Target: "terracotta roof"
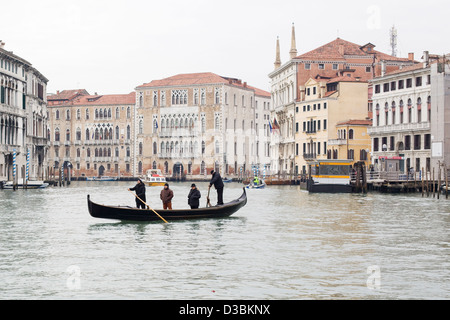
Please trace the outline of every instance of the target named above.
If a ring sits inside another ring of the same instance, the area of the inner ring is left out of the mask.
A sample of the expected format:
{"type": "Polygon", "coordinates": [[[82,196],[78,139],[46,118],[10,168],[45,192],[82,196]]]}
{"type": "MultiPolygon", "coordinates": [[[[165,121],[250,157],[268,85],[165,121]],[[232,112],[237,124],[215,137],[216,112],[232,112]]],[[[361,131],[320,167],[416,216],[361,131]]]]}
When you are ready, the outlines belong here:
{"type": "Polygon", "coordinates": [[[350,76],[339,76],[334,78],[333,78],[327,81],[327,83],[342,82],[368,82],[360,78],[358,80],[357,77],[350,76]]]}
{"type": "Polygon", "coordinates": [[[138,88],[167,87],[178,86],[204,85],[209,84],[226,84],[246,89],[252,90],[256,93],[254,94],[260,96],[269,97],[272,95],[269,92],[253,87],[242,81],[236,78],[223,77],[213,73],[210,72],[206,73],[202,73],[180,74],[163,79],[159,80],[154,80],[149,83],[144,84],[137,87],[138,88]]]}
{"type": "Polygon", "coordinates": [[[71,100],[80,95],[89,95],[89,93],[84,89],[76,89],[72,90],[64,90],[56,94],[50,95],[47,98],[48,101],[65,100],[71,100]]]}
{"type": "Polygon", "coordinates": [[[191,85],[223,83],[228,83],[228,81],[222,77],[217,75],[213,73],[193,73],[191,74],[181,74],[159,80],[154,80],[149,83],[138,86],[138,88],[145,87],[155,87],[178,86],[191,85]]]}
{"type": "Polygon", "coordinates": [[[136,100],[136,92],[132,92],[128,94],[123,94],[101,95],[94,95],[82,96],[73,101],[73,105],[128,105],[135,104],[136,100]]]}
{"type": "Polygon", "coordinates": [[[342,61],[346,60],[344,56],[348,55],[366,57],[371,57],[375,54],[377,60],[398,61],[402,61],[406,62],[409,61],[408,58],[400,58],[388,55],[375,50],[369,52],[364,51],[363,48],[372,47],[367,45],[361,46],[345,40],[338,38],[337,39],[304,54],[298,56],[296,59],[311,60],[337,60],[342,61]]]}
{"type": "Polygon", "coordinates": [[[350,125],[356,125],[371,126],[372,124],[372,120],[346,120],[348,121],[341,122],[337,124],[337,126],[350,125]]]}
{"type": "Polygon", "coordinates": [[[384,75],[388,76],[387,75],[399,74],[405,72],[415,71],[416,70],[425,69],[423,65],[423,63],[418,63],[411,66],[407,66],[400,69],[389,72],[388,72],[384,75]]]}

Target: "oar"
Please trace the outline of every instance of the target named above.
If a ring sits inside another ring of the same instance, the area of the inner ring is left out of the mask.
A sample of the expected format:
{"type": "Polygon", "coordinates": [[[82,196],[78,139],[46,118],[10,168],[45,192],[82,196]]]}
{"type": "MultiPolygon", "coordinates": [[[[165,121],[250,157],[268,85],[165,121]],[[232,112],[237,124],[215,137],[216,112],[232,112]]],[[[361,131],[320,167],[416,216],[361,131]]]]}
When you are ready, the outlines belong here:
{"type": "Polygon", "coordinates": [[[209,196],[211,187],[210,185],[208,189],[207,202],[207,207],[211,207],[213,205],[211,205],[209,196]]]}
{"type": "Polygon", "coordinates": [[[166,223],[169,223],[162,217],[154,210],[146,203],[142,200],[135,194],[131,191],[130,191],[134,196],[147,206],[151,210],[160,218],[166,223]]]}

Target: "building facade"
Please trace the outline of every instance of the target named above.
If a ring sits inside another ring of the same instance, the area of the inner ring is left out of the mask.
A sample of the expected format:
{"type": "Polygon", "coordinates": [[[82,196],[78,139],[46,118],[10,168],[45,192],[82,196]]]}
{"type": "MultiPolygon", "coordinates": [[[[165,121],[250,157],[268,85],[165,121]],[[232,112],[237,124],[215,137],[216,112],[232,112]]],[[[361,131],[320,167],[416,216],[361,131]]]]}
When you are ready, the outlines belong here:
{"type": "Polygon", "coordinates": [[[429,60],[392,72],[387,73],[379,77],[374,78],[371,82],[374,89],[373,98],[374,112],[373,127],[368,130],[372,140],[372,150],[373,154],[372,161],[377,171],[394,171],[404,173],[413,171],[418,172],[423,169],[430,170],[431,166],[431,119],[432,115],[431,78],[430,62],[429,60]]]}
{"type": "Polygon", "coordinates": [[[86,90],[66,90],[49,96],[49,126],[47,134],[51,145],[49,155],[52,173],[58,176],[62,168],[66,177],[69,173],[70,167],[70,175],[77,178],[106,176],[121,177],[132,177],[136,176],[135,156],[136,152],[135,141],[135,122],[136,114],[135,110],[136,100],[135,93],[110,95],[89,95],[86,90]]]}
{"type": "Polygon", "coordinates": [[[438,169],[439,165],[445,164],[447,168],[450,168],[450,62],[450,55],[440,57],[435,57],[435,63],[431,64],[431,120],[431,134],[432,138],[431,145],[432,152],[431,157],[431,166],[438,169]]]}
{"type": "MultiPolygon", "coordinates": [[[[355,153],[355,149],[349,147],[349,141],[357,138],[354,134],[349,137],[347,128],[340,127],[345,123],[352,123],[356,121],[367,121],[367,98],[368,86],[367,82],[352,78],[351,74],[329,80],[317,80],[311,79],[305,84],[306,94],[304,100],[296,103],[296,173],[306,173],[309,162],[319,159],[337,159],[344,160],[351,159],[355,161],[367,161],[366,153],[355,153]]],[[[370,148],[370,144],[362,149],[370,148]]]]}
{"type": "Polygon", "coordinates": [[[43,179],[47,173],[47,153],[48,149],[46,131],[48,125],[46,91],[48,79],[44,76],[27,61],[5,49],[5,43],[0,40],[0,180],[12,181],[15,176],[15,182],[22,182],[27,174],[26,168],[28,163],[28,176],[29,180],[43,179]],[[14,160],[14,151],[16,156],[14,160]]]}
{"type": "Polygon", "coordinates": [[[219,76],[213,73],[196,73],[194,74],[182,74],[141,85],[136,88],[137,106],[137,160],[138,174],[144,174],[149,169],[160,169],[165,174],[172,177],[192,179],[205,177],[213,169],[218,170],[224,176],[236,177],[250,171],[252,167],[270,167],[268,122],[270,111],[270,93],[250,86],[238,79],[219,76]]]}
{"type": "Polygon", "coordinates": [[[298,174],[305,165],[305,160],[313,160],[312,156],[326,157],[329,151],[333,152],[333,149],[328,149],[328,139],[336,140],[336,123],[352,120],[365,120],[372,116],[371,86],[367,84],[368,80],[387,72],[394,71],[414,64],[414,55],[410,54],[407,58],[398,58],[375,50],[375,45],[369,43],[363,46],[352,43],[339,38],[318,48],[297,56],[295,36],[295,31],[293,26],[291,41],[290,60],[283,65],[280,58],[279,39],[277,39],[277,49],[275,65],[275,70],[268,74],[271,80],[272,110],[271,118],[277,120],[280,126],[279,134],[272,135],[272,161],[279,173],[298,174]],[[330,119],[321,119],[321,132],[313,127],[308,130],[308,124],[313,125],[316,120],[316,127],[319,123],[314,117],[328,117],[330,110],[324,111],[323,105],[326,99],[334,102],[337,95],[342,102],[351,103],[342,110],[337,109],[336,117],[330,119]],[[353,89],[365,87],[365,91],[354,100],[351,96],[343,97],[344,91],[352,94],[353,89]],[[332,86],[346,89],[338,93],[332,86]],[[307,105],[311,106],[309,112],[302,112],[307,105]],[[323,120],[327,123],[326,133],[323,127],[323,120]],[[304,123],[306,132],[301,131],[304,123]],[[318,110],[319,102],[322,108],[318,110]]]}

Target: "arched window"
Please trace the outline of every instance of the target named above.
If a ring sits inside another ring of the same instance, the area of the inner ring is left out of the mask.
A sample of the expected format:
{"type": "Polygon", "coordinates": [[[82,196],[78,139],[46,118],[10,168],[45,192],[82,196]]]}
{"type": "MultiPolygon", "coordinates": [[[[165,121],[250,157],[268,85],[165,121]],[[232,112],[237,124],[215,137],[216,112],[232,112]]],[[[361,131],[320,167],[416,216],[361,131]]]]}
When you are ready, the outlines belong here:
{"type": "Polygon", "coordinates": [[[157,169],[157,165],[156,161],[153,161],[152,168],[153,169],[157,169]]]}
{"type": "Polygon", "coordinates": [[[90,140],[90,132],[88,127],[85,132],[85,140],[88,141],[90,140]]]}
{"type": "Polygon", "coordinates": [[[85,114],[86,121],[87,120],[89,120],[89,109],[86,109],[85,114]]]}
{"type": "Polygon", "coordinates": [[[126,157],[130,157],[131,156],[130,147],[127,147],[126,150],[126,157]]]}
{"type": "Polygon", "coordinates": [[[131,108],[129,107],[127,107],[127,119],[130,119],[131,117],[131,108]]]}
{"type": "Polygon", "coordinates": [[[215,153],[218,154],[220,153],[220,145],[218,140],[216,140],[215,143],[215,153]]]}
{"type": "Polygon", "coordinates": [[[217,115],[215,118],[215,130],[220,130],[220,119],[217,115]]]}
{"type": "Polygon", "coordinates": [[[155,142],[153,142],[153,154],[156,155],[157,153],[157,143],[155,142]]]}
{"type": "Polygon", "coordinates": [[[115,111],[115,118],[118,119],[120,118],[120,110],[118,106],[115,111]]]}
{"type": "Polygon", "coordinates": [[[108,109],[108,118],[111,119],[112,118],[111,109],[108,109]]]}
{"type": "Polygon", "coordinates": [[[77,158],[80,158],[81,156],[81,152],[80,148],[77,148],[76,155],[77,153],[77,158]]]}
{"type": "Polygon", "coordinates": [[[111,157],[111,148],[108,148],[107,153],[108,151],[107,156],[110,157],[111,157]]]}
{"type": "Polygon", "coordinates": [[[206,171],[206,165],[204,161],[202,161],[201,164],[201,169],[200,167],[201,174],[205,175],[207,174],[206,171]]]}
{"type": "Polygon", "coordinates": [[[119,149],[117,146],[115,149],[115,157],[119,157],[119,149]]]}
{"type": "Polygon", "coordinates": [[[205,154],[206,148],[206,146],[205,141],[202,141],[202,146],[201,144],[202,150],[202,154],[205,154]]]}
{"type": "Polygon", "coordinates": [[[56,128],[55,131],[55,141],[60,141],[60,132],[59,128],[56,128]]]}
{"type": "Polygon", "coordinates": [[[66,131],[66,141],[70,141],[70,131],[68,128],[66,131]]]}
{"type": "Polygon", "coordinates": [[[218,89],[215,93],[215,104],[219,104],[220,102],[220,95],[218,89]]]}
{"type": "Polygon", "coordinates": [[[97,109],[95,109],[95,119],[98,119],[99,117],[99,113],[97,109]]]}
{"type": "Polygon", "coordinates": [[[100,138],[99,133],[99,131],[97,127],[95,130],[95,136],[94,134],[95,140],[99,140],[99,136],[100,138]]]}
{"type": "Polygon", "coordinates": [[[120,127],[116,126],[115,131],[115,139],[118,140],[119,140],[120,134],[119,136],[120,132],[119,134],[119,128],[120,127]]]}
{"type": "Polygon", "coordinates": [[[80,120],[81,118],[81,110],[79,109],[77,109],[76,114],[77,120],[80,120]]]}
{"type": "Polygon", "coordinates": [[[201,105],[205,105],[206,103],[206,94],[207,93],[203,92],[201,94],[201,105]]]}
{"type": "Polygon", "coordinates": [[[101,108],[99,111],[99,118],[102,119],[103,117],[103,111],[101,108]]]}
{"type": "Polygon", "coordinates": [[[349,140],[353,140],[354,138],[354,131],[353,129],[349,129],[348,136],[349,140]]]}
{"type": "Polygon", "coordinates": [[[68,110],[70,109],[66,110],[66,120],[70,120],[71,116],[70,118],[70,110],[68,110]]]}
{"type": "Polygon", "coordinates": [[[87,150],[86,156],[87,154],[88,159],[91,155],[91,151],[89,147],[87,150]]]}
{"type": "Polygon", "coordinates": [[[139,144],[139,155],[142,156],[143,152],[143,145],[141,141],[139,144]]]}
{"type": "Polygon", "coordinates": [[[201,129],[202,133],[205,133],[206,131],[206,119],[203,117],[201,120],[201,129]]]}
{"type": "Polygon", "coordinates": [[[143,165],[141,161],[139,161],[138,166],[138,173],[141,174],[142,174],[143,169],[143,165]]]}
{"type": "Polygon", "coordinates": [[[131,138],[131,128],[129,124],[127,127],[127,140],[130,140],[131,138]]]}
{"type": "Polygon", "coordinates": [[[143,120],[141,120],[143,119],[139,120],[139,134],[143,134],[143,120]]]}
{"type": "Polygon", "coordinates": [[[158,120],[154,119],[153,124],[153,133],[157,133],[158,125],[157,121],[158,120]]]}
{"type": "Polygon", "coordinates": [[[79,128],[77,128],[76,133],[76,140],[79,141],[81,140],[81,134],[82,136],[81,132],[81,129],[79,128]]]}

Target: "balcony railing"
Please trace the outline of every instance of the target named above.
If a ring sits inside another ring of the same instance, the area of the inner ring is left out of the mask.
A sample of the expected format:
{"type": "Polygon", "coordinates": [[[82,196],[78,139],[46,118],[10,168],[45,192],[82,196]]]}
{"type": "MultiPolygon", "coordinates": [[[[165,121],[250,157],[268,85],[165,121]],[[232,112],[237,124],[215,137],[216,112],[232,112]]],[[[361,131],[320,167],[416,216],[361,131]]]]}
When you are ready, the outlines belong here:
{"type": "Polygon", "coordinates": [[[345,139],[331,139],[333,140],[328,140],[328,145],[331,146],[338,146],[345,145],[347,144],[347,140],[345,139]]]}
{"type": "Polygon", "coordinates": [[[399,124],[384,126],[372,127],[368,128],[368,131],[369,135],[380,134],[385,133],[409,131],[421,131],[430,130],[430,122],[422,122],[418,123],[399,124]]]}
{"type": "Polygon", "coordinates": [[[303,156],[304,159],[307,160],[313,160],[317,158],[317,154],[315,153],[304,153],[303,156]]]}

